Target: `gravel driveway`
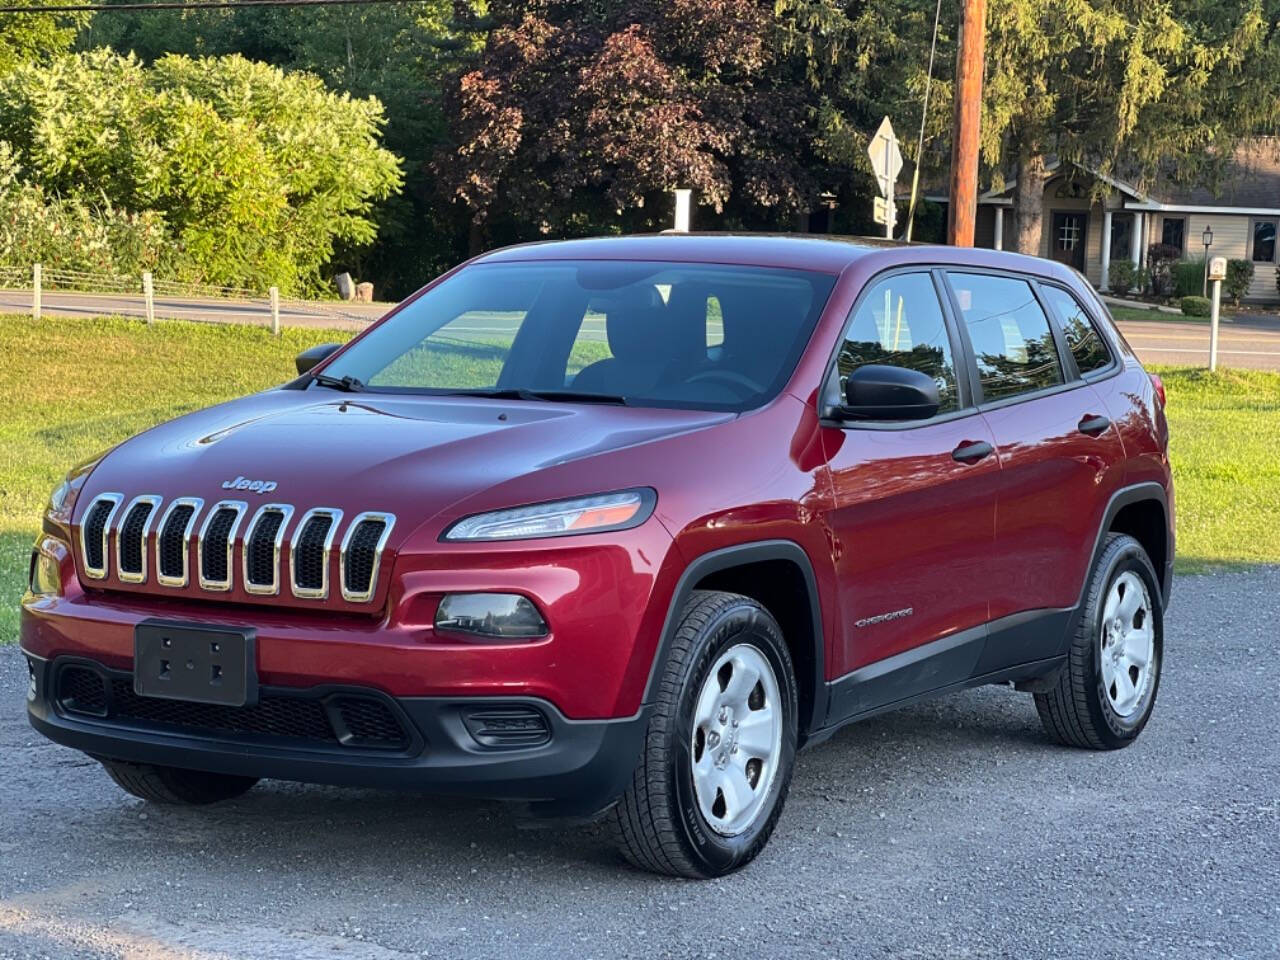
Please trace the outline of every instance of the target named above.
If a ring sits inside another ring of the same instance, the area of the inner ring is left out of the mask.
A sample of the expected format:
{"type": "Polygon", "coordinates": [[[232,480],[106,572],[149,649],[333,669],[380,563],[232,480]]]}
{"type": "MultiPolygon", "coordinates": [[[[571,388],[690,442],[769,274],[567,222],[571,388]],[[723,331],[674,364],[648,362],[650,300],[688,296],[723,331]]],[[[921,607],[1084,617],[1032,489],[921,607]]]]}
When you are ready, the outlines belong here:
{"type": "Polygon", "coordinates": [[[725,880],[700,884],[656,878],[623,867],[592,825],[529,829],[503,805],[270,783],[235,802],[204,811],[148,807],[118,791],[93,762],[35,736],[22,714],[25,672],[15,647],[0,652],[0,957],[252,958],[398,960],[413,957],[836,957],[1280,957],[1280,789],[1277,625],[1280,621],[1280,569],[1179,580],[1166,641],[1169,658],[1154,719],[1137,745],[1116,755],[1052,747],[1042,735],[1030,696],[989,687],[867,721],[802,755],[787,810],[768,850],[753,866],[725,880]]]}

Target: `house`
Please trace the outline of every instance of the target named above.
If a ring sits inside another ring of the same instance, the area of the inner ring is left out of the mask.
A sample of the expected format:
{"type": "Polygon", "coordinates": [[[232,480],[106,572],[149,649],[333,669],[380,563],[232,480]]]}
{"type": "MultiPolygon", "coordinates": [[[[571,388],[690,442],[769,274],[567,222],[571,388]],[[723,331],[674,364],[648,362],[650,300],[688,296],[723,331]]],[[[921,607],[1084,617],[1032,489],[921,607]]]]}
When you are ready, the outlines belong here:
{"type": "MultiPolygon", "coordinates": [[[[1206,229],[1213,231],[1209,255],[1251,260],[1256,268],[1246,301],[1280,302],[1276,281],[1280,226],[1280,140],[1258,139],[1241,148],[1218,190],[1162,184],[1147,189],[1054,161],[1046,169],[1040,256],[1055,258],[1080,270],[1099,290],[1106,291],[1110,263],[1124,258],[1143,265],[1150,244],[1165,243],[1180,249],[1185,259],[1204,258],[1206,229]],[[1109,188],[1103,200],[1092,199],[1099,179],[1109,188]]],[[[974,245],[1003,250],[1005,236],[1012,232],[1012,182],[1000,191],[989,191],[979,196],[974,245]]],[[[947,203],[947,195],[926,195],[932,201],[947,203]]]]}

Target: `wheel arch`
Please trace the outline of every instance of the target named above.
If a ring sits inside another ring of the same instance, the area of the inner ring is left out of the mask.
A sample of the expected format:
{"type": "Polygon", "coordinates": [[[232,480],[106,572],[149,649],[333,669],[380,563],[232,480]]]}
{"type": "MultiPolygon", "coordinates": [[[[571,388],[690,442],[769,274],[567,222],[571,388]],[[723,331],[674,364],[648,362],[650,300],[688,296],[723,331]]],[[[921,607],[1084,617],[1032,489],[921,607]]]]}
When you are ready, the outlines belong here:
{"type": "Polygon", "coordinates": [[[1175,546],[1174,533],[1170,526],[1167,494],[1161,483],[1147,482],[1119,489],[1108,503],[1095,543],[1089,569],[1092,570],[1105,547],[1107,533],[1122,533],[1131,536],[1143,546],[1159,581],[1161,608],[1168,606],[1172,583],[1172,570],[1175,546]]]}
{"type": "Polygon", "coordinates": [[[686,566],[673,592],[645,691],[644,702],[649,704],[673,637],[678,628],[680,613],[693,590],[718,590],[743,594],[762,604],[778,622],[795,664],[799,704],[799,741],[802,745],[810,733],[821,728],[826,718],[828,693],[825,677],[825,638],[816,576],[807,553],[798,543],[788,540],[770,540],[735,545],[701,554],[686,566]]]}

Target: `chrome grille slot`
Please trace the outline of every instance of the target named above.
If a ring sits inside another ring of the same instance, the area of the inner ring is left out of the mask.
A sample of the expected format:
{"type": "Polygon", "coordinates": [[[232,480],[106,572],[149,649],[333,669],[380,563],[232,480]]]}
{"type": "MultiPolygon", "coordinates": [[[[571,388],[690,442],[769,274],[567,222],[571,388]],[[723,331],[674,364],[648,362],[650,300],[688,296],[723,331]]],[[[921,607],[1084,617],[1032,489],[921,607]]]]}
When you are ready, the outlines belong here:
{"type": "Polygon", "coordinates": [[[123,499],[123,495],[116,493],[102,494],[92,503],[82,518],[80,533],[82,558],[85,575],[93,579],[103,579],[107,575],[108,557],[108,538],[111,522],[123,499]]]}
{"type": "Polygon", "coordinates": [[[342,597],[349,602],[367,602],[371,600],[376,590],[380,559],[395,520],[391,514],[376,512],[367,512],[356,515],[347,531],[342,546],[340,565],[342,597]]]}
{"type": "Polygon", "coordinates": [[[135,498],[125,510],[122,520],[116,532],[116,549],[117,575],[123,582],[144,583],[147,578],[147,545],[152,519],[162,499],[156,495],[143,495],[135,498]]]}
{"type": "Polygon", "coordinates": [[[342,516],[342,511],[328,508],[315,508],[303,516],[292,539],[290,553],[292,591],[294,595],[303,598],[324,599],[328,597],[329,558],[337,528],[342,516]]]}
{"type": "Polygon", "coordinates": [[[274,595],[279,593],[280,554],[286,527],[293,510],[291,506],[283,504],[268,504],[258,509],[249,525],[242,548],[244,587],[247,592],[262,595],[274,595]]]}
{"type": "Polygon", "coordinates": [[[196,518],[203,504],[200,498],[179,498],[170,503],[159,524],[155,547],[157,580],[162,585],[172,587],[186,587],[189,582],[189,545],[196,518]]]}
{"type": "Polygon", "coordinates": [[[197,539],[197,555],[199,582],[201,589],[219,591],[231,590],[235,536],[248,507],[244,501],[219,501],[211,507],[197,539]]]}

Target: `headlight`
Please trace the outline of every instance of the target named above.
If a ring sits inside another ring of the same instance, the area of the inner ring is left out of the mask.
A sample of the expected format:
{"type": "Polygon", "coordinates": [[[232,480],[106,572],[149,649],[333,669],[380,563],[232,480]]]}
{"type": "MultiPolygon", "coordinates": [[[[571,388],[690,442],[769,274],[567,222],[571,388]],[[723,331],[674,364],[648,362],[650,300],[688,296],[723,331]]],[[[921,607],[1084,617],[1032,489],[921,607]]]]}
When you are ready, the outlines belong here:
{"type": "Polygon", "coordinates": [[[61,594],[62,590],[59,561],[58,557],[46,549],[48,540],[38,545],[32,552],[29,574],[29,589],[34,596],[56,596],[61,594]]]}
{"type": "Polygon", "coordinates": [[[69,526],[78,494],[84,481],[105,455],[105,453],[79,463],[73,467],[53,491],[46,509],[46,520],[65,527],[69,526]]]}
{"type": "Polygon", "coordinates": [[[545,503],[475,515],[456,522],[442,535],[445,541],[477,541],[527,539],[612,531],[631,528],[643,523],[653,512],[657,494],[647,487],[620,492],[545,503]]]}
{"type": "Polygon", "coordinates": [[[495,639],[531,639],[545,636],[548,632],[547,624],[532,602],[522,595],[497,593],[447,594],[440,603],[435,619],[436,630],[460,633],[495,639]]]}
{"type": "Polygon", "coordinates": [[[52,492],[46,511],[46,517],[53,522],[69,526],[75,502],[75,496],[76,490],[69,478],[63,480],[52,492]]]}

